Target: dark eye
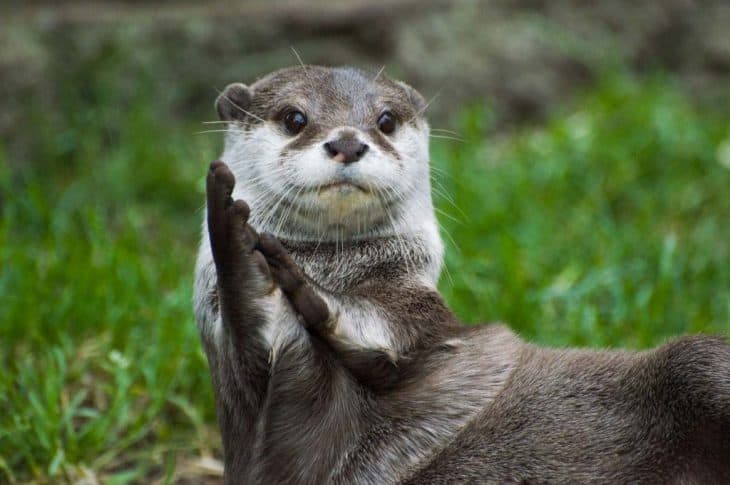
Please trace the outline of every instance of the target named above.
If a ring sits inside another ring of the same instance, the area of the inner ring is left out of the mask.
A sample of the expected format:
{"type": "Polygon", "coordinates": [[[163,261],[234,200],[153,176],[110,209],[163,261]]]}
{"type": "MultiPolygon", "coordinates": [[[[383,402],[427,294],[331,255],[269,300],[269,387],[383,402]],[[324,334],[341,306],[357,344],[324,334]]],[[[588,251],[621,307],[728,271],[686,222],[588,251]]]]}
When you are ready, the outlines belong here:
{"type": "Polygon", "coordinates": [[[286,130],[289,135],[295,135],[301,132],[307,123],[307,119],[305,115],[299,111],[293,110],[288,112],[285,116],[283,121],[286,130]]]}
{"type": "Polygon", "coordinates": [[[379,130],[383,133],[387,135],[391,134],[395,131],[396,125],[396,119],[394,115],[389,111],[385,111],[379,116],[377,123],[379,130]]]}

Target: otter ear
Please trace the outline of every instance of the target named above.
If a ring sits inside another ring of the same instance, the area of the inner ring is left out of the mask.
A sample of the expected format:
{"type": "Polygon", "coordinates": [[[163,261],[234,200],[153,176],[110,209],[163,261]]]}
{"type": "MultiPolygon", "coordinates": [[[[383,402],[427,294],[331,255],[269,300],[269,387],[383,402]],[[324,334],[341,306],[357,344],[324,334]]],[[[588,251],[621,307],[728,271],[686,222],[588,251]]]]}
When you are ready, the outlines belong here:
{"type": "Polygon", "coordinates": [[[250,88],[241,83],[234,83],[228,85],[215,101],[215,106],[220,119],[226,121],[243,120],[246,116],[246,111],[250,106],[252,98],[252,93],[250,88]]]}
{"type": "Polygon", "coordinates": [[[422,114],[426,107],[426,102],[422,95],[416,90],[412,87],[404,82],[398,81],[398,84],[405,90],[412,105],[417,113],[422,114]]]}

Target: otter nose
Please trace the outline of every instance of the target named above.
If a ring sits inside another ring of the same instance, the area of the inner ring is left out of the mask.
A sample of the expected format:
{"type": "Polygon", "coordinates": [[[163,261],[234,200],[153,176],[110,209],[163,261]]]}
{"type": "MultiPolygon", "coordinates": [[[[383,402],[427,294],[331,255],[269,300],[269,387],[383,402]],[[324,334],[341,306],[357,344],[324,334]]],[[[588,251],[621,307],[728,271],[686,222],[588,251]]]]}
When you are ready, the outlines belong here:
{"type": "Polygon", "coordinates": [[[368,151],[369,146],[354,138],[342,138],[337,140],[328,142],[324,144],[324,147],[329,156],[334,160],[346,164],[357,161],[368,151]]]}

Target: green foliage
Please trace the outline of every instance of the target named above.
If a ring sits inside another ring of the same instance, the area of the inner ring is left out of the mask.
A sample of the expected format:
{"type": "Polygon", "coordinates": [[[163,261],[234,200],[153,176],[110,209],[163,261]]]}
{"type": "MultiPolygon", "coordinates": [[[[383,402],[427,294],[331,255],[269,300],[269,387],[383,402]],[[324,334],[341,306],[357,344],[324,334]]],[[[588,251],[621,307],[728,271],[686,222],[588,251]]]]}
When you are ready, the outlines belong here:
{"type": "Polygon", "coordinates": [[[202,175],[217,150],[215,138],[192,135],[201,125],[167,118],[144,81],[136,91],[122,96],[108,80],[115,76],[113,55],[107,65],[95,66],[106,75],[82,81],[69,74],[60,75],[68,109],[45,116],[41,107],[35,105],[34,142],[25,159],[10,159],[0,150],[0,199],[3,203],[0,227],[0,357],[3,369],[0,381],[0,480],[71,481],[90,474],[123,483],[148,474],[161,475],[163,462],[173,460],[178,450],[201,452],[218,443],[206,431],[215,421],[210,380],[191,311],[192,278],[195,254],[201,226],[202,175]]]}
{"type": "MultiPolygon", "coordinates": [[[[142,77],[109,51],[91,69],[104,74],[94,78],[60,72],[69,109],[48,116],[36,105],[32,145],[22,160],[12,159],[0,145],[0,321],[2,337],[0,344],[0,480],[70,481],[91,473],[116,483],[169,475],[178,455],[204,454],[218,448],[211,385],[192,316],[191,297],[192,274],[201,221],[203,174],[221,145],[217,134],[192,135],[203,127],[189,120],[175,119],[142,77]]],[[[461,125],[464,144],[438,140],[433,149],[435,190],[447,247],[447,269],[440,288],[451,306],[466,321],[504,320],[526,337],[546,344],[645,347],[685,332],[727,332],[730,320],[729,224],[730,216],[730,136],[727,106],[703,111],[692,105],[666,78],[635,81],[621,76],[606,81],[542,126],[507,135],[490,135],[490,113],[480,108],[465,112],[461,125]]]]}
{"type": "Polygon", "coordinates": [[[483,136],[489,114],[475,109],[464,116],[465,144],[437,147],[433,156],[436,169],[450,174],[435,184],[436,191],[450,194],[451,201],[438,196],[440,206],[458,219],[441,218],[449,249],[446,262],[454,283],[444,278],[441,285],[444,295],[461,317],[473,321],[488,319],[503,320],[529,338],[548,344],[644,347],[660,343],[669,336],[690,332],[727,332],[730,327],[730,269],[728,265],[730,232],[730,199],[724,196],[730,184],[727,149],[730,139],[725,108],[712,113],[694,108],[667,79],[659,77],[639,82],[624,77],[607,80],[573,105],[573,110],[559,115],[544,125],[504,138],[483,136]]]}

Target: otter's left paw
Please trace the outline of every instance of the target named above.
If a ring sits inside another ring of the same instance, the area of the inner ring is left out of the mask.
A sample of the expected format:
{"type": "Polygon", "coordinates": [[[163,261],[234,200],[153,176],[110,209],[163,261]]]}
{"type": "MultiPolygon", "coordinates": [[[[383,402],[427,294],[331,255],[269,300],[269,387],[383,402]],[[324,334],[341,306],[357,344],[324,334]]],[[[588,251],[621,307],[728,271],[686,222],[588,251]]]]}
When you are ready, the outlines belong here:
{"type": "Polygon", "coordinates": [[[270,271],[275,283],[278,284],[296,312],[301,315],[307,328],[311,331],[322,332],[326,330],[326,325],[331,317],[327,304],[316,292],[309,282],[304,274],[278,240],[272,234],[264,233],[260,235],[257,247],[266,258],[270,271]]]}

